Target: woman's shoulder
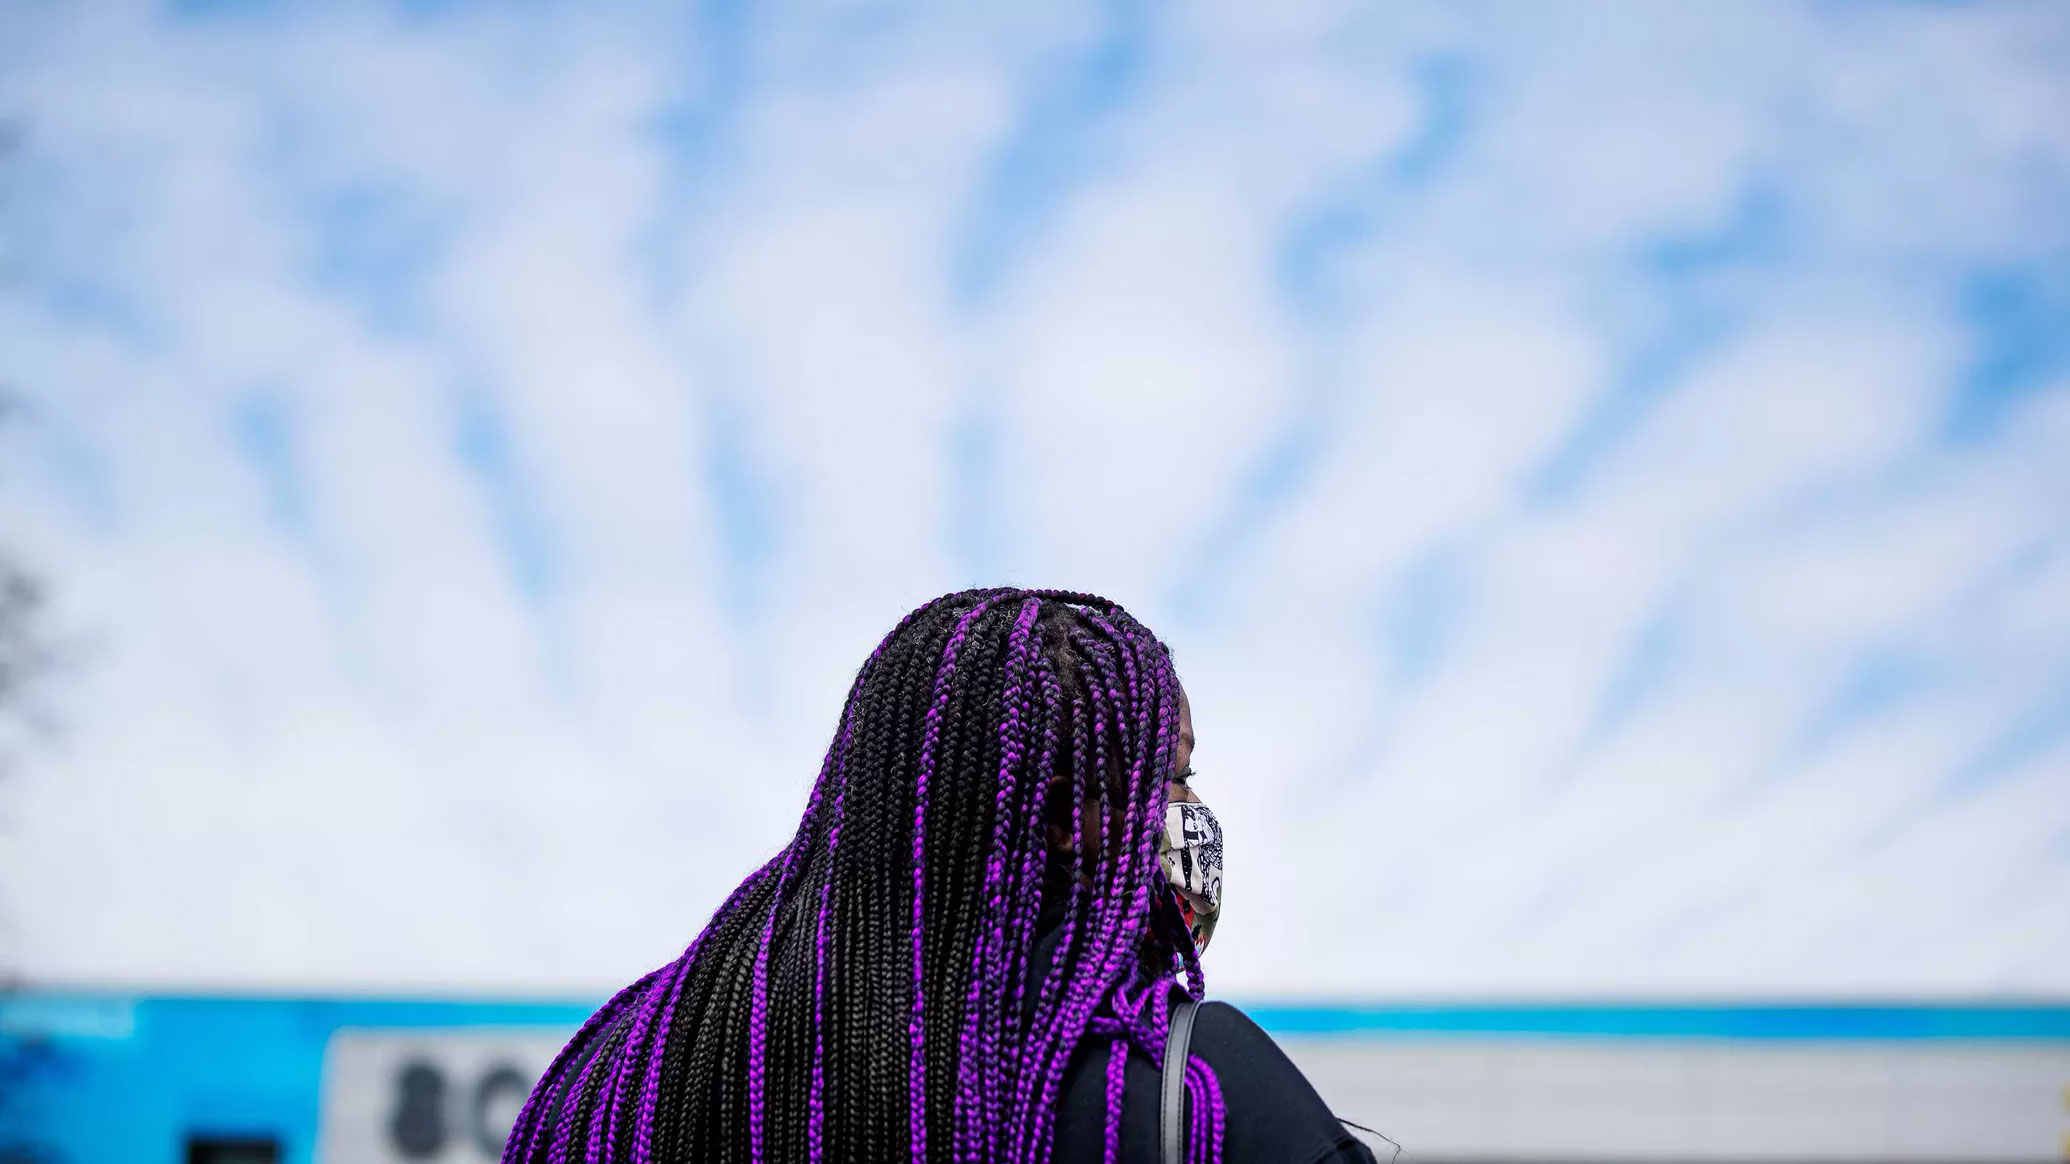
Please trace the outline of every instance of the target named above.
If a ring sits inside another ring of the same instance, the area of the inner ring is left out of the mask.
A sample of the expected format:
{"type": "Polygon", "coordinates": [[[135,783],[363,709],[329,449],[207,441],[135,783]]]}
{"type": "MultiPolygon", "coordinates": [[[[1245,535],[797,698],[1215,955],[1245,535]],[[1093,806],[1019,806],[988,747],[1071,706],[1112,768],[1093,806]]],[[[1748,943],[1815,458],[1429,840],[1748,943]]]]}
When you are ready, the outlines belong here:
{"type": "MultiPolygon", "coordinates": [[[[1238,1008],[1223,1002],[1208,1002],[1199,1008],[1189,1050],[1214,1070],[1224,1105],[1224,1164],[1371,1164],[1372,1158],[1363,1145],[1340,1124],[1300,1070],[1271,1036],[1238,1008]]],[[[1055,1164],[1079,1164],[1102,1159],[1107,1043],[1091,1039],[1080,1046],[1066,1077],[1056,1113],[1055,1164]]],[[[1157,1160],[1157,1114],[1161,1080],[1159,1064],[1139,1049],[1130,1049],[1125,1064],[1120,1158],[1125,1161],[1157,1160]]]]}
{"type": "Polygon", "coordinates": [[[1191,1051],[1215,1070],[1225,1108],[1225,1160],[1363,1160],[1369,1158],[1337,1119],[1297,1065],[1265,1030],[1238,1008],[1224,1001],[1202,1003],[1197,1013],[1191,1051]]]}
{"type": "Polygon", "coordinates": [[[1298,1074],[1298,1070],[1273,1038],[1243,1011],[1232,1003],[1216,1000],[1198,1004],[1191,1049],[1198,1054],[1206,1054],[1205,1048],[1224,1048],[1232,1053],[1247,1056],[1266,1056],[1279,1065],[1298,1074]]]}

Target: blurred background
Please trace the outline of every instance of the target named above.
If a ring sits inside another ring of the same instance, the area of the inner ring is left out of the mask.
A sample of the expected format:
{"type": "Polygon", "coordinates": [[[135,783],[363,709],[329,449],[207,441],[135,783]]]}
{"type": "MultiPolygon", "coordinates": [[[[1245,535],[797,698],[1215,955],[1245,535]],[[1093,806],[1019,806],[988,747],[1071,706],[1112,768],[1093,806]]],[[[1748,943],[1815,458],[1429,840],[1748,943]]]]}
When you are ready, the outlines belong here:
{"type": "Polygon", "coordinates": [[[2056,4],[907,4],[66,3],[0,4],[0,590],[0,967],[14,984],[0,1011],[20,1153],[89,1160],[476,1159],[504,1106],[593,1004],[680,950],[727,891],[789,835],[855,667],[901,613],[939,592],[994,581],[1094,590],[1123,602],[1173,646],[1198,721],[1197,786],[1228,827],[1228,907],[1207,967],[1211,993],[1251,1003],[1345,1114],[1390,1132],[1417,1158],[2070,1157],[2070,152],[2070,9],[2056,4]],[[479,1136],[407,1141],[406,1068],[479,1136]]]}

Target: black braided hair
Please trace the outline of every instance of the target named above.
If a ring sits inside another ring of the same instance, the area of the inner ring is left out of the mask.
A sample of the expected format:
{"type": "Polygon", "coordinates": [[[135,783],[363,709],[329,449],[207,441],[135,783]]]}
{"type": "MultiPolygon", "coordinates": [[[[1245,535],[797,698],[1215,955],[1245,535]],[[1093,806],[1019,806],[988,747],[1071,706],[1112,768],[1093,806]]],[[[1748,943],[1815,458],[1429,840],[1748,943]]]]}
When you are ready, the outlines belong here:
{"type": "MultiPolygon", "coordinates": [[[[628,988],[597,1014],[541,1078],[508,1137],[503,1164],[811,1161],[1046,1164],[1062,1073],[1081,1043],[1094,1039],[1161,1048],[1170,986],[1199,991],[1198,964],[1179,930],[1152,917],[1164,892],[1154,853],[1179,733],[1179,691],[1166,647],[1115,603],[1083,593],[995,588],[952,593],[914,610],[887,636],[857,674],[799,828],[786,848],[744,881],[680,958],[628,988]],[[1038,917],[1062,918],[1047,972],[1031,965],[1038,917]]],[[[1187,1081],[1213,1109],[1219,1130],[1219,1095],[1203,1062],[1193,1062],[1187,1081]]],[[[1219,1157],[1218,1133],[1193,1158],[1219,1157]]]]}

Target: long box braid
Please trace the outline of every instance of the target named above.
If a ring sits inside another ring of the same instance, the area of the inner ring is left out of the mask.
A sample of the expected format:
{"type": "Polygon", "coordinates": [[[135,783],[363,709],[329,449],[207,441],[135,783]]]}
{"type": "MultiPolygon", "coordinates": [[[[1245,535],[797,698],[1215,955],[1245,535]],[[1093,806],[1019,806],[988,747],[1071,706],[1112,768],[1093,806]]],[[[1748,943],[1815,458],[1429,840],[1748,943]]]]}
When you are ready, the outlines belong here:
{"type": "MultiPolygon", "coordinates": [[[[1166,647],[1114,602],[1075,592],[994,588],[949,594],[912,611],[879,645],[855,678],[800,824],[789,844],[741,884],[679,958],[630,986],[592,1016],[538,1082],[507,1138],[503,1164],[623,1164],[629,1162],[913,1161],[917,1164],[1047,1164],[1063,1073],[1085,1043],[1105,1046],[1108,1162],[1118,1142],[1121,1067],[1130,1049],[1161,1055],[1174,988],[1201,995],[1200,967],[1189,942],[1151,906],[1163,890],[1154,852],[1177,742],[1180,692],[1166,647]],[[1047,971],[1032,966],[1039,917],[1061,916],[1047,971]]],[[[1189,1162],[1207,1164],[1220,1158],[1223,1106],[1215,1074],[1198,1058],[1188,1063],[1189,1162]]]]}

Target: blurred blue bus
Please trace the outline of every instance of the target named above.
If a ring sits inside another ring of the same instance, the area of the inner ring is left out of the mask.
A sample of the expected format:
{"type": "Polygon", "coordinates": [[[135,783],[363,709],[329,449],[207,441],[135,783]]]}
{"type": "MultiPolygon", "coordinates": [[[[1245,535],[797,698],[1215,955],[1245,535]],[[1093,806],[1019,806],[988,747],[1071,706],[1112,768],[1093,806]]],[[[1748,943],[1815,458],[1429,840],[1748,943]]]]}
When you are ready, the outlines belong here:
{"type": "MultiPolygon", "coordinates": [[[[1339,1114],[1382,1133],[1417,1161],[1582,1160],[2070,1161],[2070,1005],[1442,1005],[1245,1007],[1287,1047],[1339,1114]]],[[[0,1047],[10,1071],[0,1154],[81,1164],[478,1164],[492,1160],[532,1081],[598,1000],[455,1000],[243,998],[37,991],[0,996],[0,1047]]],[[[1396,1149],[1374,1139],[1382,1161],[1396,1149]]]]}

